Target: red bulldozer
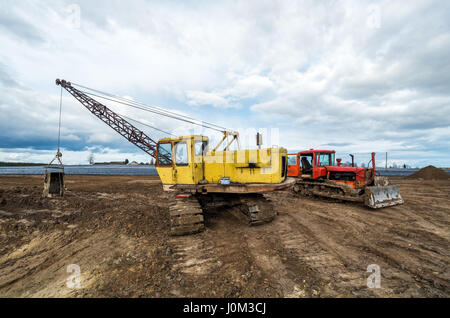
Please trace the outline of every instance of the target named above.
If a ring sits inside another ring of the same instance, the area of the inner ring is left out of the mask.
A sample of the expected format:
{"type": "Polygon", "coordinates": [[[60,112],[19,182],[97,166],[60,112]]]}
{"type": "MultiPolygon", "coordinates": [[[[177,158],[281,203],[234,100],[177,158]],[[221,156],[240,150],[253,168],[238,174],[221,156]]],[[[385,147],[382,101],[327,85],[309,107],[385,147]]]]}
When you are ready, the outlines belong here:
{"type": "Polygon", "coordinates": [[[335,164],[335,150],[317,150],[311,149],[306,151],[302,151],[295,154],[288,154],[288,176],[297,178],[297,182],[293,188],[294,192],[303,195],[314,195],[348,201],[362,202],[367,206],[371,208],[379,208],[402,204],[403,200],[399,192],[399,185],[389,185],[389,180],[385,177],[376,176],[375,157],[375,153],[371,153],[371,159],[367,167],[355,167],[352,154],[352,164],[341,164],[341,159],[336,159],[337,164],[335,164]]]}

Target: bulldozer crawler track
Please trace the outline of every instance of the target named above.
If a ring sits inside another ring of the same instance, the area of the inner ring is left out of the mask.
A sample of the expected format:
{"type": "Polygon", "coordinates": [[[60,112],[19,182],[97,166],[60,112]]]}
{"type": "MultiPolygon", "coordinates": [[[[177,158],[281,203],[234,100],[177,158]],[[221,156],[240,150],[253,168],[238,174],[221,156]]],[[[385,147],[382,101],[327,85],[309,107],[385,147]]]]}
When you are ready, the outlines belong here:
{"type": "Polygon", "coordinates": [[[363,191],[360,195],[357,190],[351,189],[347,186],[336,183],[325,182],[315,182],[299,180],[293,188],[294,193],[304,195],[313,195],[335,199],[347,201],[358,202],[363,202],[364,198],[363,191]]]}

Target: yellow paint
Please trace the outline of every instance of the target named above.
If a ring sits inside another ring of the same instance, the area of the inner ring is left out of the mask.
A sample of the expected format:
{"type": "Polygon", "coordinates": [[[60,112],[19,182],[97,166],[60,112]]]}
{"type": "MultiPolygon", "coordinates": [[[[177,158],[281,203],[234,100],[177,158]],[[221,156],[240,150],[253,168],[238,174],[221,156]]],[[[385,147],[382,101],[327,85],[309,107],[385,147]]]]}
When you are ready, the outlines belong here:
{"type": "Polygon", "coordinates": [[[208,138],[203,136],[194,135],[174,138],[166,138],[158,141],[158,149],[161,144],[170,143],[172,161],[170,165],[164,166],[157,164],[157,170],[163,184],[181,184],[220,183],[222,177],[228,177],[232,183],[281,183],[286,179],[287,150],[283,148],[273,148],[245,150],[208,152],[208,145],[202,155],[200,144],[203,142],[208,143],[208,138]],[[187,158],[186,163],[181,159],[184,155],[184,149],[187,149],[187,158]],[[183,156],[175,156],[178,152],[183,156]]]}

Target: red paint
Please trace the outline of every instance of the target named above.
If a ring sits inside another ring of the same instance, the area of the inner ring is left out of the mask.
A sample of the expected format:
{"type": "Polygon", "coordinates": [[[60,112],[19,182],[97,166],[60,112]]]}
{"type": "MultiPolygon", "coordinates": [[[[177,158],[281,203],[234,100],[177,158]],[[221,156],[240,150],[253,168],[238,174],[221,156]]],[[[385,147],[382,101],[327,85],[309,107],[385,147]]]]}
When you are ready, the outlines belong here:
{"type": "Polygon", "coordinates": [[[341,159],[337,159],[337,165],[333,161],[330,165],[324,166],[319,166],[317,162],[316,163],[317,154],[335,154],[335,150],[308,150],[299,152],[296,154],[288,154],[296,156],[296,165],[288,165],[288,176],[293,177],[319,179],[330,179],[330,173],[335,172],[339,172],[351,174],[355,175],[355,180],[329,180],[334,182],[347,184],[353,188],[359,188],[372,183],[375,175],[375,153],[372,153],[372,168],[341,166],[341,159]],[[307,155],[312,154],[312,173],[306,176],[302,171],[300,160],[302,155],[307,155]],[[366,171],[371,170],[370,173],[366,171]]]}

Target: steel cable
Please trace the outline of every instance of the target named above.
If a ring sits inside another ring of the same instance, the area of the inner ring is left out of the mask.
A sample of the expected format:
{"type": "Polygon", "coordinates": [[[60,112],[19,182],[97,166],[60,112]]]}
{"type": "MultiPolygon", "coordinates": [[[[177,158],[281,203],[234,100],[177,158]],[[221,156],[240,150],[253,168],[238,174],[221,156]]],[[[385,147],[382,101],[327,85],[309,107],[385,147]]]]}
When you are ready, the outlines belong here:
{"type": "Polygon", "coordinates": [[[148,105],[138,102],[121,97],[94,89],[78,84],[73,83],[71,84],[88,90],[93,92],[82,91],[83,93],[101,98],[128,106],[160,115],[170,118],[182,121],[217,131],[222,132],[228,130],[227,128],[218,125],[203,121],[202,120],[200,124],[198,120],[191,117],[184,115],[180,114],[157,107],[148,105]],[[96,92],[97,94],[91,93],[96,92]]]}

